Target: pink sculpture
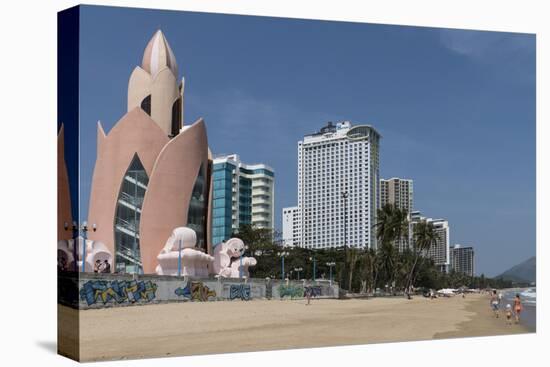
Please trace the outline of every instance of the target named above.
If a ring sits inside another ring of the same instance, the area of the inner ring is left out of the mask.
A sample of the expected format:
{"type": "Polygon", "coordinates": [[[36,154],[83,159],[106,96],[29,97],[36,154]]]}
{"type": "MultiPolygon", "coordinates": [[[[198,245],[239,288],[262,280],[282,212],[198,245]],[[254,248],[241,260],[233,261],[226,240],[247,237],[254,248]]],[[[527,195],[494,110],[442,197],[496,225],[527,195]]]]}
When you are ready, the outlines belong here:
{"type": "Polygon", "coordinates": [[[208,277],[209,273],[209,269],[214,259],[213,257],[195,248],[197,240],[195,230],[185,227],[179,227],[174,229],[157,258],[159,264],[156,268],[157,275],[169,275],[174,276],[178,275],[178,265],[181,247],[181,276],[204,277],[208,277]]]}
{"type": "MultiPolygon", "coordinates": [[[[112,255],[105,245],[101,241],[86,240],[85,272],[112,272],[112,255]]],[[[58,241],[58,268],[65,270],[74,271],[74,242],[73,238],[68,240],[62,240],[58,241]]],[[[78,238],[76,252],[78,257],[77,261],[78,271],[82,271],[83,264],[84,240],[80,235],[78,238]]]]}
{"type": "Polygon", "coordinates": [[[245,246],[242,240],[237,238],[232,238],[227,241],[217,245],[214,249],[214,260],[213,267],[214,273],[220,276],[230,278],[238,278],[241,276],[240,268],[242,263],[242,275],[245,279],[249,277],[248,267],[257,265],[256,259],[252,257],[242,257],[245,249],[245,246]]]}

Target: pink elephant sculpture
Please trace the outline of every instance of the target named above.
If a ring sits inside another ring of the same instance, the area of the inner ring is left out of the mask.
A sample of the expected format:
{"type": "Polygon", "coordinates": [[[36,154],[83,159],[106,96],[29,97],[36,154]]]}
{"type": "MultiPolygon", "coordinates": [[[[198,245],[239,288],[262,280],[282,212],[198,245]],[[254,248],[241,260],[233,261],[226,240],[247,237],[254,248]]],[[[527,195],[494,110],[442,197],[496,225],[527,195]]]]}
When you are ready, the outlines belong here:
{"type": "Polygon", "coordinates": [[[195,248],[197,240],[195,231],[187,227],[179,227],[174,229],[166,244],[157,257],[158,263],[156,270],[157,275],[165,275],[178,276],[179,249],[181,245],[181,262],[182,268],[181,275],[195,277],[208,277],[209,273],[209,269],[214,259],[213,257],[195,248]]]}
{"type": "Polygon", "coordinates": [[[217,245],[214,249],[214,256],[213,269],[215,274],[227,278],[239,278],[241,274],[240,268],[242,263],[242,276],[248,279],[249,275],[248,268],[257,264],[256,258],[250,257],[242,257],[245,250],[245,246],[242,240],[237,238],[230,238],[227,242],[223,242],[217,245]]]}

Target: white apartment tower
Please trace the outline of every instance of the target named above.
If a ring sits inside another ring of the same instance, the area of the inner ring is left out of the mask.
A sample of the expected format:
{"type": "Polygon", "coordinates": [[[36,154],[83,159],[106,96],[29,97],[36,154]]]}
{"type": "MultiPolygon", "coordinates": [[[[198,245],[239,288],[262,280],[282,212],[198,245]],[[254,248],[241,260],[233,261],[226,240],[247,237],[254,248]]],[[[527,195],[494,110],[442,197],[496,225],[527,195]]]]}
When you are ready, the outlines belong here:
{"type": "Polygon", "coordinates": [[[436,243],[432,245],[425,255],[427,257],[433,260],[436,266],[440,272],[448,272],[450,265],[450,230],[448,221],[444,219],[435,219],[423,217],[419,211],[413,211],[411,214],[411,220],[409,229],[410,235],[409,239],[411,246],[414,246],[414,225],[421,221],[432,223],[437,236],[436,243]]]}
{"type": "Polygon", "coordinates": [[[428,257],[432,259],[440,272],[448,273],[450,262],[450,242],[449,225],[447,220],[441,219],[434,219],[428,218],[427,221],[432,223],[437,236],[436,244],[431,246],[431,247],[428,251],[428,257]]]}
{"type": "Polygon", "coordinates": [[[451,267],[454,271],[470,276],[474,276],[475,272],[474,267],[474,251],[473,247],[465,246],[467,247],[462,246],[456,243],[451,249],[451,267]]]}
{"type": "Polygon", "coordinates": [[[282,237],[284,246],[294,247],[295,246],[299,246],[300,242],[301,232],[300,219],[299,210],[297,206],[291,207],[283,208],[283,216],[282,220],[283,226],[283,230],[282,237]]]}
{"type": "MultiPolygon", "coordinates": [[[[371,125],[352,125],[348,120],[334,125],[330,122],[316,133],[304,136],[303,140],[298,142],[298,203],[296,212],[299,219],[294,223],[300,228],[294,232],[299,236],[299,246],[316,249],[346,246],[358,248],[376,248],[376,238],[373,226],[376,222],[376,210],[379,206],[379,153],[380,135],[371,125]]],[[[283,231],[285,222],[283,217],[283,231]]]]}

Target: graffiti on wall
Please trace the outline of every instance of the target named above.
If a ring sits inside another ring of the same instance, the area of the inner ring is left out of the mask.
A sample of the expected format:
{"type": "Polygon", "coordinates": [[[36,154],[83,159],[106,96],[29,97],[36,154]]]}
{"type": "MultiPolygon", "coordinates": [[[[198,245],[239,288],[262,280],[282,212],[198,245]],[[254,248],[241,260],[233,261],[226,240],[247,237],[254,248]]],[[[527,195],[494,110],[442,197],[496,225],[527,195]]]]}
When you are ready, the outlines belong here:
{"type": "Polygon", "coordinates": [[[251,288],[249,284],[231,284],[230,289],[230,300],[239,299],[247,301],[251,299],[251,288]]]}
{"type": "Polygon", "coordinates": [[[287,285],[280,285],[279,288],[279,294],[280,298],[285,298],[283,297],[288,296],[291,298],[299,297],[303,297],[304,293],[304,288],[300,286],[295,286],[291,285],[285,286],[287,285]]]}
{"type": "Polygon", "coordinates": [[[86,302],[89,306],[101,301],[104,304],[111,302],[119,304],[125,303],[150,302],[155,299],[155,293],[157,288],[156,284],[150,281],[138,281],[134,280],[128,281],[113,281],[92,280],[85,282],[80,290],[80,299],[86,302]]]}
{"type": "Polygon", "coordinates": [[[185,299],[191,299],[191,290],[188,282],[185,286],[186,287],[180,287],[176,288],[174,292],[177,296],[182,297],[185,299]]]}
{"type": "Polygon", "coordinates": [[[203,302],[216,297],[216,293],[215,290],[212,290],[206,285],[201,282],[196,282],[188,281],[184,287],[180,287],[175,290],[175,294],[182,297],[186,300],[199,301],[203,302]]]}
{"type": "Polygon", "coordinates": [[[306,286],[304,289],[304,295],[306,295],[309,293],[311,297],[317,297],[321,296],[321,287],[319,286],[306,286]]]}

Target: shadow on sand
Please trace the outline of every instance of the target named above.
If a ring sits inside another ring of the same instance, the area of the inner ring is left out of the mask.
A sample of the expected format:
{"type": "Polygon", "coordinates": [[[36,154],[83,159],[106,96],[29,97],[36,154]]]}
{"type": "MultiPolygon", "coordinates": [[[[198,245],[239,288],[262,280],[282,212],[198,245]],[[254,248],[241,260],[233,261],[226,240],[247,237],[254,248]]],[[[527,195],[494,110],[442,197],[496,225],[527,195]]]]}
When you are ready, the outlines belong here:
{"type": "Polygon", "coordinates": [[[57,342],[55,341],[36,341],[36,345],[51,353],[57,354],[57,342]]]}

